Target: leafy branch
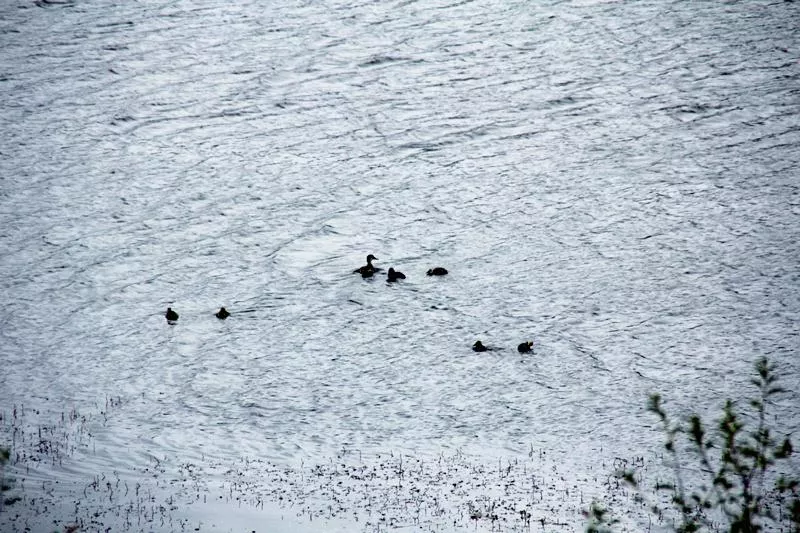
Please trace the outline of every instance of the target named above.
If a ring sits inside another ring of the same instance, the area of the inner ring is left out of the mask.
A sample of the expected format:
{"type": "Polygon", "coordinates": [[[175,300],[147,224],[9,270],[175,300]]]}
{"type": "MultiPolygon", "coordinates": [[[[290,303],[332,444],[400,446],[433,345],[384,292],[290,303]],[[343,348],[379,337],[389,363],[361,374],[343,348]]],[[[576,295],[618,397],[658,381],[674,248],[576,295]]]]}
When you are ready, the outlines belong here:
{"type": "MultiPolygon", "coordinates": [[[[711,437],[699,415],[693,413],[684,424],[673,422],[664,408],[659,394],[650,395],[647,409],[659,418],[665,438],[664,446],[670,461],[675,482],[655,484],[656,493],[665,493],[669,502],[678,513],[680,521],[673,529],[680,533],[688,533],[715,528],[711,521],[715,514],[724,518],[729,533],[758,533],[768,524],[789,526],[796,533],[800,533],[800,482],[794,474],[788,477],[775,473],[777,463],[789,463],[793,452],[790,436],[778,437],[768,423],[767,408],[774,403],[774,397],[787,391],[778,385],[774,367],[764,357],[755,363],[756,377],[752,381],[759,393],[749,402],[756,427],[747,430],[744,420],[748,417],[738,413],[732,401],[726,400],[715,431],[711,437]],[[698,462],[702,480],[697,488],[688,489],[684,478],[686,453],[698,462]],[[686,450],[679,447],[681,443],[687,445],[686,450]]],[[[603,513],[587,526],[587,531],[606,531],[611,524],[603,513]]],[[[628,470],[617,473],[621,478],[642,493],[635,471],[628,470]]],[[[653,512],[661,515],[662,509],[657,505],[652,505],[653,512]]]]}

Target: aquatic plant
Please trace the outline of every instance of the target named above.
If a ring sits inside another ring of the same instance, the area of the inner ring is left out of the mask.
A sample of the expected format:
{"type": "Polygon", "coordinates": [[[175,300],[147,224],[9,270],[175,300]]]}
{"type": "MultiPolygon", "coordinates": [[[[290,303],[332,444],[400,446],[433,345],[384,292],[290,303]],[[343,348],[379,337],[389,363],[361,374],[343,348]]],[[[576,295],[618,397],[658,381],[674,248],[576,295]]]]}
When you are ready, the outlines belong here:
{"type": "MultiPolygon", "coordinates": [[[[684,423],[673,421],[664,409],[660,395],[652,394],[647,409],[659,418],[666,439],[664,444],[674,479],[668,483],[657,483],[654,487],[657,496],[665,496],[651,506],[651,511],[660,517],[668,515],[671,508],[675,515],[672,530],[682,533],[701,531],[727,531],[731,533],[753,533],[767,529],[800,532],[800,478],[791,463],[793,447],[789,436],[776,437],[777,431],[770,425],[767,410],[776,397],[788,391],[778,385],[774,367],[764,357],[755,363],[757,377],[751,381],[757,388],[757,394],[749,401],[750,411],[740,413],[731,399],[726,401],[714,432],[710,436],[700,416],[692,413],[684,423]],[[686,478],[690,469],[685,465],[691,460],[697,463],[691,478],[686,478]],[[754,427],[746,430],[746,419],[755,421],[754,427]]],[[[588,532],[610,531],[614,522],[604,508],[594,504],[589,514],[588,532]]],[[[643,500],[647,498],[636,469],[623,469],[616,474],[640,493],[643,500]]]]}

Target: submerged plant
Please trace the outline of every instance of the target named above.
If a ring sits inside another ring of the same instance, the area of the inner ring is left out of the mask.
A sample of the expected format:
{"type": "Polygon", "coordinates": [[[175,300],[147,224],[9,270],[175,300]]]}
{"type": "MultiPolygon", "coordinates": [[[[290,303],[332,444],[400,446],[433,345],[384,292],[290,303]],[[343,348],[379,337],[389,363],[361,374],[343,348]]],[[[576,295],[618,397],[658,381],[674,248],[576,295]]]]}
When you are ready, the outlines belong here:
{"type": "MultiPolygon", "coordinates": [[[[667,495],[666,500],[679,515],[672,529],[681,533],[709,530],[723,530],[733,533],[752,533],[763,531],[767,525],[800,533],[800,482],[796,470],[791,470],[792,445],[789,436],[777,437],[767,418],[767,407],[772,404],[775,396],[787,392],[777,384],[774,368],[764,357],[755,364],[757,377],[752,380],[759,392],[749,403],[756,426],[746,430],[744,419],[752,418],[738,412],[733,402],[727,399],[713,435],[709,435],[700,416],[693,413],[684,424],[673,422],[663,407],[660,395],[654,394],[649,399],[648,410],[659,417],[666,438],[664,446],[670,458],[674,481],[655,485],[656,492],[667,495]],[[701,481],[690,485],[685,480],[686,463],[695,460],[701,481]],[[788,465],[789,476],[779,473],[777,463],[788,465]],[[685,449],[678,444],[689,444],[685,449]]],[[[612,524],[604,512],[598,514],[593,507],[587,531],[607,531],[612,524]]],[[[617,474],[642,493],[635,470],[626,470],[617,474]]],[[[652,513],[662,516],[661,504],[653,504],[652,513]]]]}

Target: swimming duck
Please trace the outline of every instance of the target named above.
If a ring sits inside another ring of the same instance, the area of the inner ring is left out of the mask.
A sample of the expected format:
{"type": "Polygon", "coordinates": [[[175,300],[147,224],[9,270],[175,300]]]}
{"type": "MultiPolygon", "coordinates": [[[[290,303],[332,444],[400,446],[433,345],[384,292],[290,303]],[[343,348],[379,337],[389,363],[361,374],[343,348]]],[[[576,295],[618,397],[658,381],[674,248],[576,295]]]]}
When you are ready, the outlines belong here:
{"type": "Polygon", "coordinates": [[[223,320],[230,316],[230,313],[224,308],[226,307],[221,307],[217,313],[215,315],[217,318],[223,320]]]}
{"type": "MultiPolygon", "coordinates": [[[[354,273],[359,273],[363,276],[365,272],[369,272],[374,273],[374,272],[382,270],[381,268],[373,266],[372,263],[373,260],[378,260],[378,258],[371,254],[369,254],[366,259],[367,260],[367,264],[361,267],[354,270],[354,273]]],[[[368,275],[363,277],[369,277],[368,275]]]]}
{"type": "Polygon", "coordinates": [[[364,279],[373,277],[373,275],[375,272],[375,270],[364,267],[361,271],[361,275],[364,279]]]}
{"type": "Polygon", "coordinates": [[[519,344],[517,348],[520,353],[526,353],[531,351],[533,343],[532,341],[527,341],[520,344],[519,344]]]}
{"type": "Polygon", "coordinates": [[[448,272],[445,268],[441,267],[437,267],[430,269],[427,271],[427,275],[430,276],[442,276],[448,274],[448,272]]]}
{"type": "Polygon", "coordinates": [[[165,316],[168,323],[173,323],[177,321],[179,317],[178,313],[174,311],[171,307],[168,307],[165,316]]]}
{"type": "Polygon", "coordinates": [[[387,282],[394,282],[398,280],[399,279],[406,279],[406,276],[401,272],[396,271],[392,268],[390,267],[387,273],[387,282]]]}
{"type": "Polygon", "coordinates": [[[480,340],[477,340],[472,347],[473,351],[478,352],[484,352],[489,350],[490,349],[485,346],[484,346],[480,340]]]}

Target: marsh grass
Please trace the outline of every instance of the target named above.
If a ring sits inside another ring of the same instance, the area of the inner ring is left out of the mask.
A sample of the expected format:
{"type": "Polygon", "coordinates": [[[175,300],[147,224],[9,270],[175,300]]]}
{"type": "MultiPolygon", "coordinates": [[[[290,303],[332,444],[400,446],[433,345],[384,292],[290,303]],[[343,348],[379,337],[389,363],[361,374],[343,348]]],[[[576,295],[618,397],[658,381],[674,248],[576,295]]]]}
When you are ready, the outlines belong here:
{"type": "MultiPolygon", "coordinates": [[[[583,522],[582,511],[593,500],[602,499],[632,512],[615,527],[636,532],[645,515],[635,492],[610,473],[616,469],[636,467],[645,472],[650,466],[641,457],[600,460],[581,473],[575,470],[570,454],[555,456],[540,448],[500,458],[454,450],[425,455],[406,450],[379,452],[344,447],[324,460],[297,464],[278,463],[255,457],[232,458],[163,456],[146,455],[146,460],[120,472],[121,466],[106,462],[110,455],[94,437],[121,415],[126,403],[117,397],[90,410],[44,413],[17,405],[3,420],[0,433],[11,444],[8,467],[16,477],[15,487],[20,499],[10,512],[0,514],[0,530],[67,531],[187,531],[207,529],[209,512],[223,528],[229,513],[278,517],[309,526],[312,531],[441,531],[554,532],[579,530],[583,522]]],[[[299,525],[297,531],[310,530],[299,525]]]]}
{"type": "Polygon", "coordinates": [[[123,404],[120,398],[107,398],[105,404],[85,413],[72,409],[48,414],[16,404],[10,412],[0,414],[0,435],[8,444],[3,450],[2,472],[13,474],[14,506],[0,509],[0,530],[27,531],[127,531],[144,529],[146,525],[168,526],[175,506],[158,488],[163,470],[155,457],[139,473],[143,483],[129,481],[117,472],[90,474],[79,468],[76,476],[72,457],[84,457],[95,452],[96,444],[93,433],[107,423],[111,414],[123,404]]]}
{"type": "Polygon", "coordinates": [[[196,517],[206,515],[201,508],[221,510],[217,522],[225,525],[225,513],[260,511],[308,525],[315,531],[495,531],[516,532],[573,531],[581,524],[581,510],[592,499],[613,493],[614,502],[624,498],[616,480],[609,478],[610,463],[582,476],[571,468],[534,447],[519,456],[489,459],[456,450],[427,456],[405,451],[371,452],[346,448],[320,462],[287,465],[256,458],[183,460],[178,457],[149,457],[146,463],[126,472],[95,472],[91,457],[97,445],[93,436],[123,402],[116,400],[89,414],[73,410],[55,415],[56,423],[42,423],[43,415],[18,406],[2,428],[13,444],[9,464],[18,479],[20,499],[13,511],[0,516],[0,530],[95,531],[191,531],[205,528],[196,517]]]}
{"type": "Polygon", "coordinates": [[[589,501],[601,494],[630,504],[632,492],[613,481],[607,484],[610,463],[587,475],[577,475],[566,465],[552,459],[542,450],[532,450],[525,456],[498,459],[488,464],[484,458],[457,451],[427,457],[405,452],[369,453],[353,449],[344,449],[326,462],[292,468],[257,459],[243,459],[224,471],[223,478],[230,496],[255,506],[263,505],[264,501],[278,502],[287,511],[310,522],[328,521],[343,518],[353,522],[353,530],[370,531],[502,531],[507,532],[550,531],[573,531],[582,525],[581,511],[589,501]]]}

